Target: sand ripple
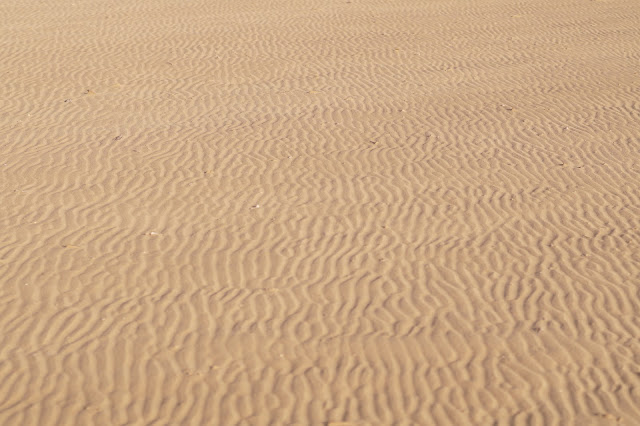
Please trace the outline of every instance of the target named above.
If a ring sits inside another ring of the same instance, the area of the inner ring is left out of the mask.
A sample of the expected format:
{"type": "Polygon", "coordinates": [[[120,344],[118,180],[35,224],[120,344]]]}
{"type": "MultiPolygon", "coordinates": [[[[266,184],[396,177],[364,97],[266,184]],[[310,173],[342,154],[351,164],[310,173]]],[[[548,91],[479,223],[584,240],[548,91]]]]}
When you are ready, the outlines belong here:
{"type": "Polygon", "coordinates": [[[640,424],[640,72],[640,3],[634,0],[505,2],[501,0],[205,1],[8,1],[0,4],[0,100],[0,424],[7,424],[418,424],[640,424]]]}

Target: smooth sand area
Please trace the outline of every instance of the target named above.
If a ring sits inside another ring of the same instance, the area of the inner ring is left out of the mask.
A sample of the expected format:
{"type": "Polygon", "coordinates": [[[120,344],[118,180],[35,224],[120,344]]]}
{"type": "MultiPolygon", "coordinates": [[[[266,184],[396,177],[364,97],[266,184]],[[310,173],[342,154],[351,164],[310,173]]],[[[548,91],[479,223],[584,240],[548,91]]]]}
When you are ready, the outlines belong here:
{"type": "Polygon", "coordinates": [[[494,425],[640,425],[640,0],[536,0],[515,2],[506,0],[2,0],[0,7],[0,425],[494,425]]]}

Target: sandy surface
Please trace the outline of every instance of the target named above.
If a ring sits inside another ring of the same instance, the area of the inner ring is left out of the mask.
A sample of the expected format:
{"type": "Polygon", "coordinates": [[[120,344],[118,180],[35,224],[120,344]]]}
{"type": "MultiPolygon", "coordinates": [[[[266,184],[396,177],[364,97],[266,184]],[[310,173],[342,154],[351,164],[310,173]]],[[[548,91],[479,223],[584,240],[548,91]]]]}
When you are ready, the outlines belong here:
{"type": "Polygon", "coordinates": [[[286,0],[37,0],[4,0],[0,10],[0,425],[156,425],[430,424],[638,425],[640,418],[640,1],[535,0],[515,3],[507,0],[286,0]]]}

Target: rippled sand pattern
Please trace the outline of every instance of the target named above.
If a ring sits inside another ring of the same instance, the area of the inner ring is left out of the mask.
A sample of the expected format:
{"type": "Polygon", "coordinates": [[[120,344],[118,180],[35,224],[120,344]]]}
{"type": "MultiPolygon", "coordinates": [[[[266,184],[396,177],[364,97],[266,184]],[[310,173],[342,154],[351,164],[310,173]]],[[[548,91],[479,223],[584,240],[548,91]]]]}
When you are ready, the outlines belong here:
{"type": "Polygon", "coordinates": [[[471,424],[640,425],[640,1],[536,0],[327,0],[4,0],[0,8],[0,425],[174,425],[471,424]]]}

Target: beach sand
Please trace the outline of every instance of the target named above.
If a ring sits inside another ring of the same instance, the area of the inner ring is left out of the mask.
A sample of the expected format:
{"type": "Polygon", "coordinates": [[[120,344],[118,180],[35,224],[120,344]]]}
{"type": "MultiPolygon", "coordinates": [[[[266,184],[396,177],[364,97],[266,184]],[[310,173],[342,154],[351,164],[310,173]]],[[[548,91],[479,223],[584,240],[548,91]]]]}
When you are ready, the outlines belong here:
{"type": "Polygon", "coordinates": [[[640,425],[640,1],[536,0],[399,0],[233,0],[5,0],[0,9],[0,425],[267,425],[507,424],[558,425],[640,425]]]}

